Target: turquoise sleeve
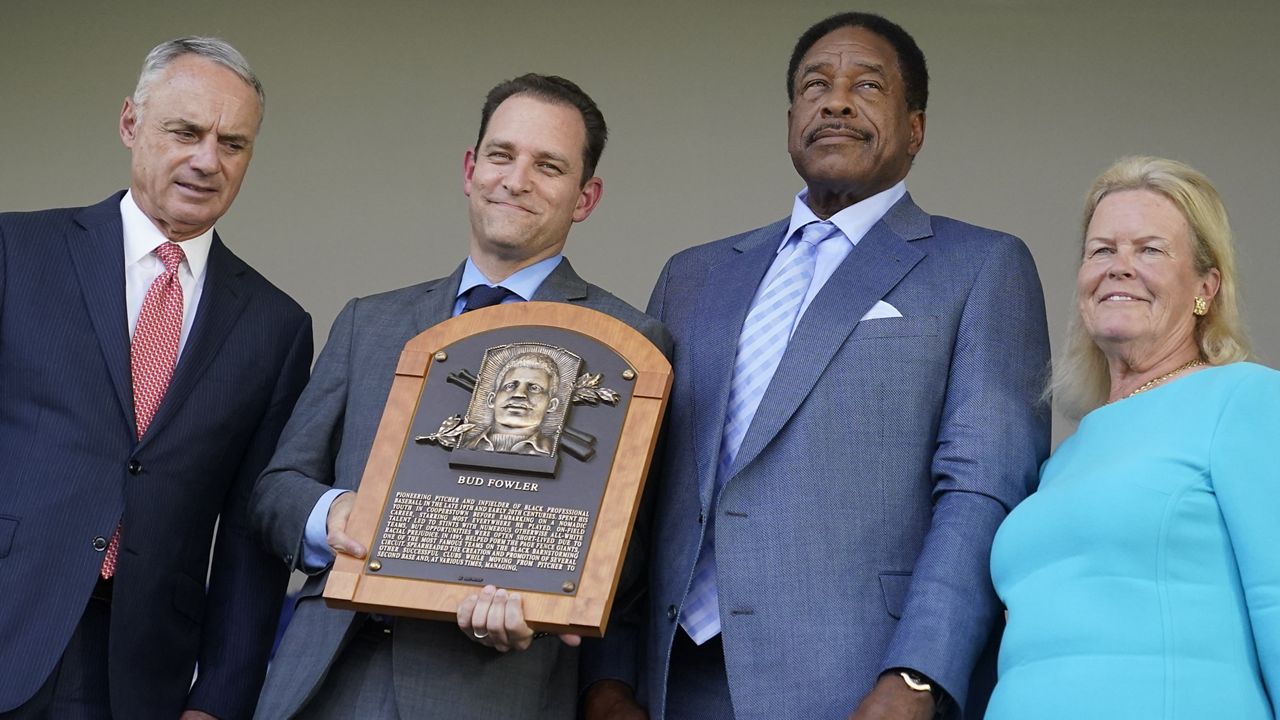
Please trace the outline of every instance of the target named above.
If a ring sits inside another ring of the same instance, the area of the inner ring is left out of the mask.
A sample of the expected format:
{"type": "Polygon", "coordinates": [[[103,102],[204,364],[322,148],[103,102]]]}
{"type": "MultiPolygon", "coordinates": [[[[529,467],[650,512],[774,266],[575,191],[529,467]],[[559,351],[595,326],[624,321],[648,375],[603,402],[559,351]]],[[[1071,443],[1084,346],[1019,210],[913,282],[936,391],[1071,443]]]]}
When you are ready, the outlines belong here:
{"type": "Polygon", "coordinates": [[[1273,713],[1280,716],[1280,372],[1264,371],[1249,376],[1237,386],[1226,404],[1214,435],[1210,464],[1211,479],[1235,554],[1263,677],[1271,698],[1273,713]]]}

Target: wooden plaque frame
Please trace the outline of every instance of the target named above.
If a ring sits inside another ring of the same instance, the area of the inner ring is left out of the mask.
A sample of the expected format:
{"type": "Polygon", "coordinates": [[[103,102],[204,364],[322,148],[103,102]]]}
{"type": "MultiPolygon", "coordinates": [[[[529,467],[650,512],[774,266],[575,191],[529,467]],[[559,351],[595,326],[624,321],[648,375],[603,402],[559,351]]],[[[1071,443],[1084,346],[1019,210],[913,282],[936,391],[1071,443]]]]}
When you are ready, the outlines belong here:
{"type": "Polygon", "coordinates": [[[380,575],[370,566],[381,567],[375,556],[383,518],[403,454],[412,441],[413,426],[430,372],[441,350],[485,331],[534,326],[552,327],[580,334],[613,350],[635,375],[627,382],[631,393],[601,503],[581,568],[580,580],[573,595],[520,590],[527,623],[535,630],[596,636],[603,636],[672,384],[672,368],[660,350],[633,328],[605,313],[565,303],[525,302],[505,304],[461,315],[430,328],[409,341],[403,349],[346,532],[371,550],[364,560],[339,553],[327,579],[324,597],[329,606],[395,615],[454,621],[460,601],[480,588],[470,584],[380,575]]]}

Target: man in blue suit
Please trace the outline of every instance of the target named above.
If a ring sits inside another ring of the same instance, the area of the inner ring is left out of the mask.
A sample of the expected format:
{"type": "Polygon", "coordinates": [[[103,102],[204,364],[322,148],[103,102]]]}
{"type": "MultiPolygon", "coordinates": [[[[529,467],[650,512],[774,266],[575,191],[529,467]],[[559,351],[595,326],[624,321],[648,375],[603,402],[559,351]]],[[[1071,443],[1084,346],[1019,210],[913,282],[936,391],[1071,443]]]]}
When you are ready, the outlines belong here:
{"type": "Polygon", "coordinates": [[[790,155],[805,184],[788,217],[771,225],[681,252],[668,261],[652,294],[648,312],[664,322],[675,339],[675,375],[651,537],[647,627],[610,627],[604,661],[594,662],[586,709],[595,717],[643,717],[683,719],[878,718],[980,717],[990,678],[974,669],[995,640],[1002,613],[987,576],[992,536],[1005,514],[1029,492],[1048,447],[1048,419],[1036,404],[1049,358],[1042,293],[1031,255],[1018,238],[923,212],[906,192],[905,179],[923,143],[928,79],[923,54],[905,30],[878,16],[850,12],[824,20],[803,33],[794,50],[787,77],[790,155]]]}
{"type": "Polygon", "coordinates": [[[263,110],[261,86],[240,53],[220,39],[182,38],[160,44],[147,56],[135,93],[124,102],[118,132],[132,152],[131,187],[92,207],[0,214],[0,627],[0,718],[246,719],[252,714],[264,672],[287,573],[258,547],[247,529],[248,498],[306,381],[312,354],[311,319],[296,303],[229,251],[213,228],[235,199],[252,154],[263,110]]]}

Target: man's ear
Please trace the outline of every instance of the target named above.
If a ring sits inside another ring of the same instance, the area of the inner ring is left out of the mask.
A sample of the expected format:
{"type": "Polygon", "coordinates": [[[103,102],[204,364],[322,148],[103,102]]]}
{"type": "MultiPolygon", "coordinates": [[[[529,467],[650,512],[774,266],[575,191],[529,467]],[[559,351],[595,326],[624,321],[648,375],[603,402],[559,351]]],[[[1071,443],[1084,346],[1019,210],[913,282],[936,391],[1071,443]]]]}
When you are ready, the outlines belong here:
{"type": "Polygon", "coordinates": [[[472,180],[475,168],[475,148],[469,146],[464,153],[463,165],[464,175],[464,195],[470,196],[472,189],[472,180]]]}
{"type": "Polygon", "coordinates": [[[136,141],[138,129],[138,115],[137,108],[132,97],[126,97],[121,110],[119,125],[119,133],[124,146],[132,150],[136,141]]]}
{"type": "Polygon", "coordinates": [[[582,187],[573,216],[573,222],[582,222],[588,217],[600,201],[603,191],[603,180],[597,176],[593,176],[582,187]]]}
{"type": "Polygon", "coordinates": [[[910,127],[909,132],[908,155],[914,160],[915,156],[919,153],[922,148],[924,142],[926,121],[926,116],[923,110],[910,111],[908,122],[910,127]]]}

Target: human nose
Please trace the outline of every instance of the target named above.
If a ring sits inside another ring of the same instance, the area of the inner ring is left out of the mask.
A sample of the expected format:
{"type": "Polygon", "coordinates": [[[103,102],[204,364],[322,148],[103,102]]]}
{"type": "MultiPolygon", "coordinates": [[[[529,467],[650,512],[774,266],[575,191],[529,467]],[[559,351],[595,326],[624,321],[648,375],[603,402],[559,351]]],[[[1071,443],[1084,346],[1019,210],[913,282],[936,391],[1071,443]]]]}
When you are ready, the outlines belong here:
{"type": "Polygon", "coordinates": [[[503,185],[511,194],[521,194],[527,192],[531,189],[531,169],[528,163],[522,161],[518,161],[510,166],[508,171],[503,178],[503,185]]]}
{"type": "Polygon", "coordinates": [[[192,168],[205,175],[215,174],[218,170],[220,165],[218,154],[217,138],[211,135],[204,138],[193,147],[193,151],[189,163],[192,168]]]}
{"type": "Polygon", "coordinates": [[[833,86],[824,99],[821,110],[824,117],[850,117],[856,115],[856,108],[852,100],[852,94],[849,89],[839,86],[833,86]]]}
{"type": "Polygon", "coordinates": [[[1128,278],[1134,276],[1134,258],[1131,252],[1122,249],[1112,254],[1107,265],[1106,270],[1109,277],[1116,278],[1128,278]]]}

